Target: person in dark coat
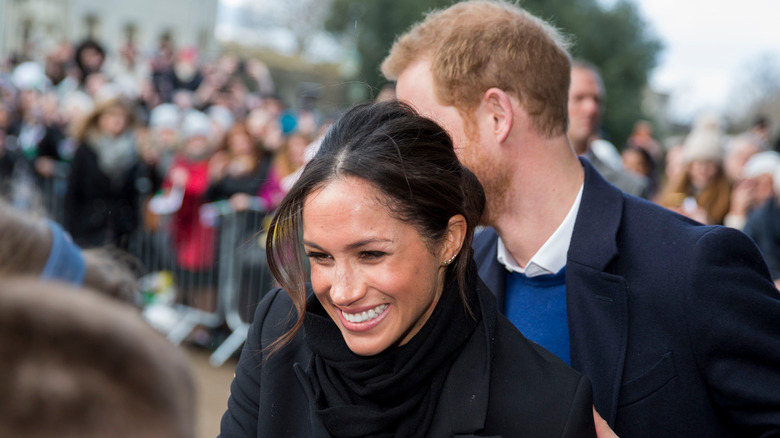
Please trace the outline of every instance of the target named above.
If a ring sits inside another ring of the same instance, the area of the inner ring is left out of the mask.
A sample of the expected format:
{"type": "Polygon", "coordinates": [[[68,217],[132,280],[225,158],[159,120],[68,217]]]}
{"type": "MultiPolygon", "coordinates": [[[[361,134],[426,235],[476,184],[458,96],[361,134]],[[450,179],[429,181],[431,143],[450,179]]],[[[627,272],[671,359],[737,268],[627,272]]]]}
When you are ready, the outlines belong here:
{"type": "Polygon", "coordinates": [[[464,1],[431,15],[399,38],[381,67],[387,78],[397,78],[397,97],[441,123],[453,136],[460,160],[476,174],[485,188],[487,206],[484,221],[492,226],[475,238],[474,249],[480,277],[497,298],[498,306],[526,337],[553,351],[592,381],[596,410],[618,435],[629,437],[763,437],[780,435],[780,331],[777,323],[780,312],[780,296],[756,247],[742,232],[717,226],[707,227],[621,191],[604,180],[586,158],[576,156],[567,134],[567,110],[571,63],[563,38],[554,28],[516,5],[499,1],[464,1]]]}
{"type": "Polygon", "coordinates": [[[484,194],[475,176],[458,162],[449,135],[440,127],[397,101],[357,106],[331,127],[319,150],[281,204],[269,228],[267,243],[270,268],[283,288],[270,292],[259,304],[236,373],[221,430],[221,437],[431,437],[476,436],[591,437],[595,435],[589,382],[549,352],[524,338],[497,310],[494,299],[477,275],[470,244],[475,226],[484,209],[484,194]],[[311,285],[305,285],[301,246],[311,262],[311,285]]]}
{"type": "Polygon", "coordinates": [[[771,275],[775,282],[776,287],[780,288],[780,163],[778,163],[773,175],[774,195],[748,217],[744,232],[755,241],[767,263],[771,275]]]}
{"type": "Polygon", "coordinates": [[[208,202],[223,200],[228,200],[234,210],[245,210],[250,202],[250,198],[256,196],[262,184],[266,181],[270,161],[262,149],[253,143],[244,122],[238,122],[227,133],[221,147],[211,158],[209,164],[209,186],[204,196],[208,202]]]}
{"type": "Polygon", "coordinates": [[[110,245],[127,249],[131,235],[137,227],[139,216],[139,195],[136,183],[140,166],[134,136],[132,111],[126,103],[119,99],[112,99],[98,105],[86,119],[77,136],[79,144],[72,161],[65,201],[65,225],[76,243],[83,247],[110,245]]]}

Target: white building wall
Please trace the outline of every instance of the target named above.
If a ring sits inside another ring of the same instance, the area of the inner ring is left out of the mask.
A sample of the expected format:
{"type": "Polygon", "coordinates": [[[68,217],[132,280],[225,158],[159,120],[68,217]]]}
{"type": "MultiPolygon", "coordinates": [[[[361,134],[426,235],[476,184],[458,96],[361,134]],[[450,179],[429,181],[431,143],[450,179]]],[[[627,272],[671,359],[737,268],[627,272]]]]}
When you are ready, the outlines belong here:
{"type": "Polygon", "coordinates": [[[22,49],[22,38],[25,21],[31,23],[31,38],[38,56],[63,39],[76,43],[88,36],[87,17],[91,16],[96,18],[95,38],[104,45],[109,52],[114,52],[125,42],[127,25],[132,24],[136,27],[135,40],[136,46],[143,51],[150,52],[156,47],[159,37],[166,32],[170,32],[176,47],[195,46],[207,54],[216,50],[214,38],[218,0],[0,0],[0,49],[3,55],[22,49]]]}

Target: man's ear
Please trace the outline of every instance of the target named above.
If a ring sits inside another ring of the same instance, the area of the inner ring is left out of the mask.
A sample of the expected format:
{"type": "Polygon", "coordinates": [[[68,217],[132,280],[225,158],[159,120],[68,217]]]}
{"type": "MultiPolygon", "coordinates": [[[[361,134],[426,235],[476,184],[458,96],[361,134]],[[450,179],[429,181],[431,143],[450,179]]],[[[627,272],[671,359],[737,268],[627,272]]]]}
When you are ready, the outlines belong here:
{"type": "Polygon", "coordinates": [[[486,112],[486,116],[490,116],[491,130],[497,142],[502,143],[507,139],[515,121],[511,98],[507,93],[498,88],[490,88],[484,93],[482,104],[483,108],[486,112]]]}

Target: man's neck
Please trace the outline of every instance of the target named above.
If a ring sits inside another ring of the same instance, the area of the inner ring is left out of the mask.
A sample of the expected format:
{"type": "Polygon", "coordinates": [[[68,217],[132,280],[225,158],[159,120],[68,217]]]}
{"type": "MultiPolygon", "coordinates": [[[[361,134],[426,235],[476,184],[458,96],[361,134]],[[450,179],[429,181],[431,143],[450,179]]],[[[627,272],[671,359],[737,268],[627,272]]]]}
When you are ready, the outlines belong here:
{"type": "Polygon", "coordinates": [[[507,193],[507,198],[500,211],[492,212],[490,220],[510,253],[520,266],[525,267],[527,263],[557,229],[566,216],[573,204],[584,179],[584,172],[580,163],[564,136],[527,147],[520,153],[512,157],[516,171],[512,175],[511,189],[507,193]]]}

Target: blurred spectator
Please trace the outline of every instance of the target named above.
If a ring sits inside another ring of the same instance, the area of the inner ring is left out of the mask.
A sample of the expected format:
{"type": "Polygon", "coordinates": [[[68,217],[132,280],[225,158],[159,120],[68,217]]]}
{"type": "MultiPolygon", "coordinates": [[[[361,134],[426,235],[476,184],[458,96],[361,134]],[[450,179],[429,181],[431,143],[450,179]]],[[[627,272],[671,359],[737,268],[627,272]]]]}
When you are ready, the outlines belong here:
{"type": "Polygon", "coordinates": [[[762,253],[766,261],[773,279],[777,288],[780,289],[780,164],[776,164],[773,177],[774,183],[774,193],[764,205],[751,214],[744,228],[744,232],[755,241],[762,253]]]}
{"type": "Polygon", "coordinates": [[[251,59],[246,61],[244,70],[247,76],[254,80],[254,84],[255,82],[258,89],[254,89],[254,86],[249,87],[250,91],[257,92],[261,97],[271,95],[275,92],[275,86],[269,69],[266,64],[261,61],[255,59],[251,59]]]}
{"type": "Polygon", "coordinates": [[[0,421],[4,436],[25,438],[62,437],[99,438],[194,438],[195,391],[192,373],[186,357],[144,321],[139,312],[85,289],[75,289],[58,284],[40,282],[34,277],[3,278],[0,284],[0,366],[0,421]]]}
{"type": "Polygon", "coordinates": [[[758,116],[755,120],[749,131],[749,133],[761,150],[768,150],[770,146],[770,131],[769,120],[764,116],[758,116]]]}
{"type": "Polygon", "coordinates": [[[742,170],[746,162],[755,154],[762,150],[760,146],[755,140],[754,136],[749,133],[744,133],[733,138],[730,143],[724,159],[723,167],[726,175],[732,183],[736,183],[742,179],[742,170]]]}
{"type": "Polygon", "coordinates": [[[743,179],[752,181],[754,185],[754,200],[755,206],[760,206],[774,196],[774,175],[775,171],[780,165],[780,153],[773,151],[764,151],[752,156],[748,161],[743,169],[743,179]]]}
{"type": "Polygon", "coordinates": [[[112,80],[123,95],[131,99],[137,99],[141,93],[142,88],[145,81],[150,75],[148,63],[139,61],[139,53],[137,47],[130,39],[118,50],[118,56],[112,59],[110,63],[105,69],[112,80]]]}
{"type": "Polygon", "coordinates": [[[705,224],[722,224],[725,216],[729,210],[730,184],[725,175],[722,168],[724,141],[718,120],[711,117],[704,117],[697,121],[692,131],[685,140],[682,151],[682,155],[686,165],[685,173],[670,183],[659,196],[659,204],[705,224]]]}
{"type": "Polygon", "coordinates": [[[235,122],[235,118],[232,112],[227,107],[220,105],[212,105],[206,109],[205,113],[209,116],[212,121],[213,127],[213,132],[212,134],[213,140],[216,144],[220,144],[224,142],[227,133],[232,127],[235,122]]]}
{"type": "Polygon", "coordinates": [[[188,303],[206,309],[214,305],[213,286],[213,272],[216,255],[216,242],[214,229],[202,220],[200,213],[201,206],[205,203],[205,194],[209,184],[208,172],[210,159],[214,151],[212,140],[212,123],[209,117],[201,112],[192,110],[184,116],[181,126],[181,135],[183,144],[176,154],[163,183],[164,192],[150,201],[149,208],[152,212],[162,215],[172,214],[171,227],[170,232],[173,240],[176,256],[176,262],[181,287],[193,302],[188,303]]]}
{"type": "Polygon", "coordinates": [[[96,41],[88,39],[79,44],[75,51],[75,63],[78,68],[80,76],[79,78],[81,86],[85,86],[90,75],[100,73],[106,58],[106,53],[104,48],[96,41]]]}
{"type": "Polygon", "coordinates": [[[656,166],[656,161],[647,149],[635,146],[627,146],[621,153],[622,164],[624,169],[646,179],[648,185],[647,192],[650,199],[654,197],[657,189],[656,166]]]}
{"type": "Polygon", "coordinates": [[[10,153],[6,149],[6,135],[5,131],[0,129],[0,197],[7,193],[14,166],[14,161],[10,153]]]}
{"type": "Polygon", "coordinates": [[[228,132],[221,147],[210,160],[209,167],[210,184],[205,196],[208,202],[220,200],[229,200],[231,207],[235,210],[245,210],[249,205],[251,197],[256,196],[261,186],[265,182],[270,162],[264,151],[254,144],[244,123],[238,121],[228,132]]]}
{"type": "Polygon", "coordinates": [[[73,158],[65,202],[66,210],[65,224],[76,242],[83,247],[92,247],[110,244],[124,249],[128,247],[130,236],[136,228],[139,214],[136,181],[139,169],[139,162],[133,128],[134,118],[132,108],[122,99],[113,99],[102,103],[84,120],[75,137],[79,145],[73,158]]]}
{"type": "MultiPolygon", "coordinates": [[[[596,67],[586,61],[576,60],[572,62],[571,75],[571,82],[569,90],[568,113],[569,118],[568,135],[575,152],[587,158],[605,179],[625,192],[637,196],[648,198],[647,183],[643,178],[625,171],[621,167],[614,167],[594,150],[593,146],[594,140],[602,140],[601,147],[605,146],[606,140],[598,139],[605,94],[604,84],[596,67]]],[[[613,145],[610,144],[613,153],[616,157],[619,164],[619,157],[613,145]]]]}
{"type": "Polygon", "coordinates": [[[168,103],[154,107],[149,116],[147,143],[142,148],[141,153],[144,163],[154,169],[154,173],[150,176],[152,180],[152,188],[149,192],[156,192],[159,188],[163,178],[167,173],[172,163],[179,141],[179,129],[181,113],[176,105],[168,103]]]}
{"type": "Polygon", "coordinates": [[[649,121],[641,120],[634,124],[632,132],[627,140],[626,146],[638,148],[647,152],[656,163],[662,156],[662,149],[659,143],[654,139],[652,126],[649,121]]]}
{"type": "Polygon", "coordinates": [[[46,104],[46,90],[50,83],[45,76],[42,68],[37,64],[29,62],[16,67],[13,74],[14,82],[19,91],[16,109],[16,117],[8,117],[13,120],[7,130],[7,148],[17,151],[35,170],[37,177],[49,178],[54,175],[56,168],[56,162],[60,161],[59,145],[64,140],[64,135],[57,123],[56,116],[46,104]]]}
{"type": "Polygon", "coordinates": [[[260,189],[259,195],[268,207],[269,212],[276,209],[294,182],[295,178],[295,172],[305,164],[305,152],[308,145],[312,142],[311,138],[301,133],[294,133],[288,137],[283,147],[276,154],[269,170],[267,179],[260,189]]]}
{"type": "Polygon", "coordinates": [[[46,75],[50,80],[54,86],[58,86],[64,80],[68,77],[68,68],[74,57],[74,49],[73,45],[66,41],[62,41],[45,55],[45,71],[46,75]]]}
{"type": "Polygon", "coordinates": [[[731,194],[730,210],[724,220],[724,224],[733,228],[742,229],[744,226],[751,211],[762,206],[767,201],[774,196],[773,179],[774,172],[780,165],[780,154],[774,151],[766,151],[752,155],[743,168],[741,177],[733,187],[731,194]]]}
{"type": "Polygon", "coordinates": [[[161,102],[171,102],[174,90],[174,86],[172,78],[174,74],[175,52],[170,34],[167,33],[160,37],[157,50],[151,59],[152,83],[153,87],[148,88],[145,93],[148,97],[152,94],[159,96],[161,102]]]}
{"type": "MultiPolygon", "coordinates": [[[[667,187],[671,182],[676,181],[682,178],[685,172],[686,166],[683,155],[683,146],[682,139],[678,142],[672,142],[672,146],[666,152],[664,160],[664,170],[662,183],[659,192],[663,192],[665,187],[667,187]]],[[[657,199],[658,194],[657,192],[656,197],[657,199]]]]}
{"type": "Polygon", "coordinates": [[[281,127],[276,116],[269,110],[261,107],[253,110],[249,113],[246,119],[247,128],[254,142],[261,147],[267,152],[271,154],[275,153],[281,146],[284,142],[284,138],[281,127]]]}

